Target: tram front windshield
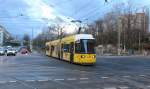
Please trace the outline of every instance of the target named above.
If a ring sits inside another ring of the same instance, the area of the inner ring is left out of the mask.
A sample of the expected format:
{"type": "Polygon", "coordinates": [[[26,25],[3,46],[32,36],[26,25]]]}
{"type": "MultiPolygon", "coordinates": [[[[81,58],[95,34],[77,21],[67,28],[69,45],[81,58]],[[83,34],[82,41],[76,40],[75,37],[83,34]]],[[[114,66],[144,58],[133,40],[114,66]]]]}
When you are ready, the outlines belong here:
{"type": "Polygon", "coordinates": [[[76,42],[75,47],[76,51],[75,49],[76,53],[90,54],[96,53],[95,52],[94,48],[95,44],[95,40],[91,39],[83,39],[78,42],[76,42]]]}

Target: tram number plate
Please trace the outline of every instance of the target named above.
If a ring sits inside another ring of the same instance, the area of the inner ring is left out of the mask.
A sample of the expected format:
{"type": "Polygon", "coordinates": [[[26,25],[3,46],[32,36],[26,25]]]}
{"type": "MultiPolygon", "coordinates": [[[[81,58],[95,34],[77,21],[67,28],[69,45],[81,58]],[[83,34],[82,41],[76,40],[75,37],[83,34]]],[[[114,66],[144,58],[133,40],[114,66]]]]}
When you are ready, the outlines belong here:
{"type": "Polygon", "coordinates": [[[86,58],[91,58],[91,56],[89,55],[87,55],[86,58]]]}

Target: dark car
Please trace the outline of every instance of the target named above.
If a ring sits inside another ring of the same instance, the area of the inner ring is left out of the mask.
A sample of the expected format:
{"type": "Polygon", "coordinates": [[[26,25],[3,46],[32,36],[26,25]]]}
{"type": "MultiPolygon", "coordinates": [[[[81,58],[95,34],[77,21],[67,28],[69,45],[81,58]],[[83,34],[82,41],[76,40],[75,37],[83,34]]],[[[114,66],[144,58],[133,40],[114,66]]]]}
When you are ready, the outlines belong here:
{"type": "Polygon", "coordinates": [[[26,50],[25,48],[21,50],[20,53],[23,54],[28,54],[29,53],[27,49],[26,50]]]}
{"type": "Polygon", "coordinates": [[[26,54],[30,53],[29,47],[25,46],[21,46],[18,51],[18,52],[22,54],[26,54]]]}

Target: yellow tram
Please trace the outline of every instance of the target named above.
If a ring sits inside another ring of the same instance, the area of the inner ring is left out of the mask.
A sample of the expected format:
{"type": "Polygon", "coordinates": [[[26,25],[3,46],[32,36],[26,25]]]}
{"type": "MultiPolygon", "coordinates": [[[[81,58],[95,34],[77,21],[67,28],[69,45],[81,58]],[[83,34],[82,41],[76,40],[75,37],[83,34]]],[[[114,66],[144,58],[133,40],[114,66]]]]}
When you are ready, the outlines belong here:
{"type": "Polygon", "coordinates": [[[66,37],[65,37],[61,39],[56,40],[47,42],[46,45],[46,55],[49,56],[61,59],[62,60],[69,61],[70,63],[85,64],[95,64],[96,60],[96,56],[94,48],[95,44],[95,40],[91,34],[77,34],[75,35],[70,36],[66,37]]]}

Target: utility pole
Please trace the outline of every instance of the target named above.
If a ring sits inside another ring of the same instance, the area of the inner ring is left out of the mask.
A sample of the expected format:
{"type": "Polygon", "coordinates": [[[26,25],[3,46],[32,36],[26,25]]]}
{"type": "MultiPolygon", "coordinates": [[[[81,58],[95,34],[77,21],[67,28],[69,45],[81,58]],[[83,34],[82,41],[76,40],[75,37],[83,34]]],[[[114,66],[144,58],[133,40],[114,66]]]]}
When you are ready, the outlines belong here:
{"type": "Polygon", "coordinates": [[[125,44],[126,40],[126,33],[124,28],[124,35],[123,42],[124,40],[123,44],[124,42],[124,47],[123,48],[125,53],[126,51],[126,42],[125,44]]]}
{"type": "Polygon", "coordinates": [[[31,53],[33,50],[33,29],[32,27],[32,32],[31,36],[30,45],[31,53]]]}
{"type": "Polygon", "coordinates": [[[139,53],[141,50],[141,36],[139,31],[139,53]]]}
{"type": "Polygon", "coordinates": [[[120,55],[121,49],[120,47],[121,41],[120,37],[121,33],[121,27],[122,29],[121,22],[121,17],[119,17],[118,20],[118,48],[117,53],[118,51],[118,57],[120,55]]]}

